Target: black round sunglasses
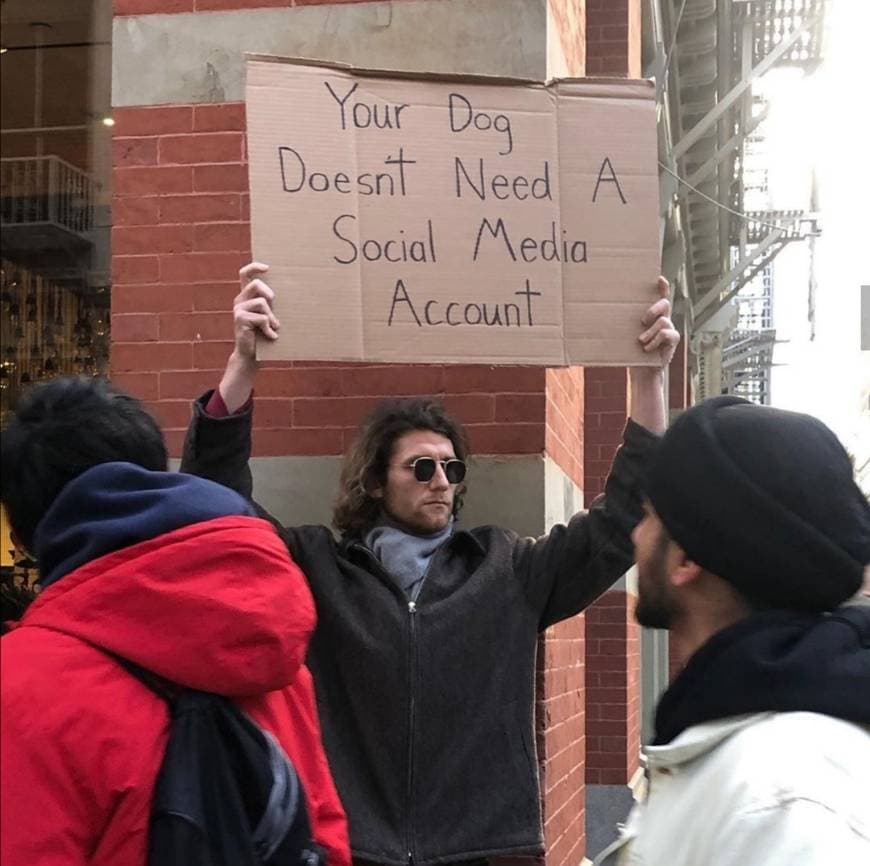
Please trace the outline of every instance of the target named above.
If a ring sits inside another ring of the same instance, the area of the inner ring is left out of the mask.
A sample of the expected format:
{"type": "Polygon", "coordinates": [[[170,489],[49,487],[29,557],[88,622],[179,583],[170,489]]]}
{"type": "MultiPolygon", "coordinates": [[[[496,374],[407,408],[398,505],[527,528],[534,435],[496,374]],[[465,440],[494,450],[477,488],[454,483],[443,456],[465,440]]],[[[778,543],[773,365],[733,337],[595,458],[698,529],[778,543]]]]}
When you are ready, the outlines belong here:
{"type": "Polygon", "coordinates": [[[437,464],[441,465],[449,484],[458,484],[464,480],[466,473],[466,463],[458,458],[453,458],[445,460],[436,460],[430,457],[419,457],[404,466],[413,470],[415,479],[423,483],[431,481],[435,474],[437,464]]]}

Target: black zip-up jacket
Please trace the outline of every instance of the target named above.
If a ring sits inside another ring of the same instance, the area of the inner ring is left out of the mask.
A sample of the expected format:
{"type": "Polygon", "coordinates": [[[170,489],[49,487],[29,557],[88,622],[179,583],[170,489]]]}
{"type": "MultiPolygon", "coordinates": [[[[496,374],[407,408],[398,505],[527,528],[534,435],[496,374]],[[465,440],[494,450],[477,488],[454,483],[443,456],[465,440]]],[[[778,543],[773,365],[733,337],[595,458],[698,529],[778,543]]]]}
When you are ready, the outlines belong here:
{"type": "MultiPolygon", "coordinates": [[[[535,659],[539,631],[582,610],[624,573],[633,561],[630,533],[642,514],[639,481],[657,438],[630,420],[604,492],[590,508],[536,541],[490,525],[456,532],[435,554],[416,602],[411,602],[359,539],[336,540],[324,525],[282,528],[289,552],[307,575],[318,609],[318,626],[310,645],[308,663],[314,678],[326,754],[349,820],[353,855],[390,866],[430,864],[499,855],[537,855],[543,848],[534,729],[535,659]]],[[[249,468],[251,411],[215,420],[203,411],[208,394],[194,404],[194,415],[185,446],[182,470],[213,479],[250,497],[253,488],[249,468]]]]}

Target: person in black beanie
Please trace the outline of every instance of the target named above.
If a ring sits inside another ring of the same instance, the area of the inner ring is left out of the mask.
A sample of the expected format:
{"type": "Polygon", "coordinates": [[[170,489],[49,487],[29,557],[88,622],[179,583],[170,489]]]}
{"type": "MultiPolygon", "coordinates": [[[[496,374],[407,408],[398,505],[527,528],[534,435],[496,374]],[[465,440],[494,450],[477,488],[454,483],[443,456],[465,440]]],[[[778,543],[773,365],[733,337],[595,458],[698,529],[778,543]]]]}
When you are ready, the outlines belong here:
{"type": "Polygon", "coordinates": [[[649,781],[645,801],[635,807],[618,840],[595,859],[597,866],[668,864],[672,866],[771,866],[870,863],[870,799],[865,792],[870,773],[870,604],[859,594],[870,568],[870,504],[854,480],[852,462],[835,435],[818,419],[725,396],[708,400],[686,411],[663,436],[646,482],[645,516],[633,533],[638,570],[637,621],[645,627],[668,629],[689,660],[658,703],[653,742],[644,748],[649,781]]]}

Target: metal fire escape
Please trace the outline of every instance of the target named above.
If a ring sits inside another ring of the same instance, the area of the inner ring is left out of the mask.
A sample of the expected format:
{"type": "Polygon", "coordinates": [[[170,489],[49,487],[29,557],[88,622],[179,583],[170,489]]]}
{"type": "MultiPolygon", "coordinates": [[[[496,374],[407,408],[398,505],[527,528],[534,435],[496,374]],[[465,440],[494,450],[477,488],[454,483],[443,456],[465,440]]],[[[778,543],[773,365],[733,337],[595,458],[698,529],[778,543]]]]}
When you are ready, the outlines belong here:
{"type": "Polygon", "coordinates": [[[678,290],[676,312],[683,321],[689,342],[691,371],[696,399],[724,392],[744,393],[765,403],[775,335],[772,321],[742,322],[738,307],[747,290],[751,302],[758,301],[756,286],[770,286],[770,264],[787,245],[817,236],[819,229],[815,212],[772,210],[751,194],[751,174],[758,167],[768,107],[754,86],[773,67],[796,66],[810,73],[821,59],[824,0],[651,0],[644,3],[644,73],[657,79],[659,95],[659,144],[663,270],[678,290]]]}

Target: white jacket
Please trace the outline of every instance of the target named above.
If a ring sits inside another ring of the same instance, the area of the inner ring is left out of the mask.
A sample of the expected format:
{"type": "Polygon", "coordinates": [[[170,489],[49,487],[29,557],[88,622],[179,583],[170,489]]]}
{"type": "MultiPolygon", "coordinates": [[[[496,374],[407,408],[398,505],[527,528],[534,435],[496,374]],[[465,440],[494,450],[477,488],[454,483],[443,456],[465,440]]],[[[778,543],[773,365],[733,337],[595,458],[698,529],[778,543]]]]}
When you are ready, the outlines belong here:
{"type": "Polygon", "coordinates": [[[814,712],[752,714],[698,725],[685,730],[668,745],[645,748],[648,772],[648,788],[645,800],[633,809],[619,839],[594,861],[601,866],[870,866],[870,731],[866,728],[814,712]]]}

